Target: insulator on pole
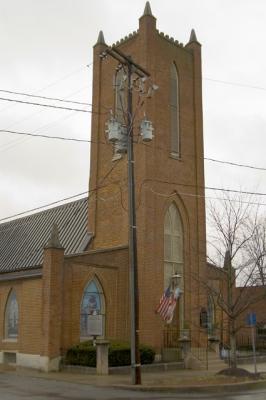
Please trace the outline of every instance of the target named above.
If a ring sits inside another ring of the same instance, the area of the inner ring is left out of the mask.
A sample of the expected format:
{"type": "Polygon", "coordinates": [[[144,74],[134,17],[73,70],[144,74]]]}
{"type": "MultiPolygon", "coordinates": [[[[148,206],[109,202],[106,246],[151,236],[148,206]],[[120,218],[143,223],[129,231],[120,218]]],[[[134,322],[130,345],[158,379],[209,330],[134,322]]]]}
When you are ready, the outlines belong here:
{"type": "Polygon", "coordinates": [[[153,135],[154,128],[152,126],[152,122],[147,120],[146,118],[141,122],[140,127],[140,133],[144,142],[148,142],[152,140],[154,136],[153,135]]]}
{"type": "Polygon", "coordinates": [[[109,121],[105,124],[107,124],[107,128],[106,132],[108,135],[108,141],[111,142],[116,142],[120,140],[121,140],[122,134],[122,128],[121,123],[120,123],[113,117],[111,117],[109,121]]]}

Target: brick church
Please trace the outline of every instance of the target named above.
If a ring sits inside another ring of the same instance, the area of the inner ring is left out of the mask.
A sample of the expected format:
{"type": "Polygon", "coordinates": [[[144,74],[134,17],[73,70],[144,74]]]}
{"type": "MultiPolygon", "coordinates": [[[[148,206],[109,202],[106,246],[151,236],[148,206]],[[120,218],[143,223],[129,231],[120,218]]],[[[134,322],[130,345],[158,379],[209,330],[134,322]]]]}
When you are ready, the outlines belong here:
{"type": "MultiPolygon", "coordinates": [[[[99,338],[130,340],[128,206],[127,155],[107,140],[106,127],[110,109],[117,119],[125,118],[127,103],[125,94],[128,83],[121,67],[114,58],[102,56],[107,47],[101,31],[94,49],[93,76],[93,117],[92,115],[89,197],[8,222],[0,225],[0,345],[0,362],[10,362],[47,371],[57,369],[62,356],[70,346],[92,337],[95,329],[99,338]]],[[[155,347],[158,360],[162,356],[168,334],[177,336],[189,326],[194,346],[199,346],[200,310],[207,306],[207,297],[198,282],[206,280],[206,245],[204,187],[201,46],[193,29],[187,43],[183,44],[156,29],[156,20],[147,2],[137,30],[113,45],[148,71],[151,76],[147,80],[136,78],[132,84],[134,121],[133,125],[137,244],[138,262],[138,285],[140,342],[155,347]],[[163,292],[177,273],[180,277],[178,284],[181,290],[173,321],[168,327],[155,311],[163,292]],[[139,127],[144,117],[153,122],[153,140],[144,143],[139,132],[139,127]],[[160,88],[150,94],[155,85],[160,88]]]]}

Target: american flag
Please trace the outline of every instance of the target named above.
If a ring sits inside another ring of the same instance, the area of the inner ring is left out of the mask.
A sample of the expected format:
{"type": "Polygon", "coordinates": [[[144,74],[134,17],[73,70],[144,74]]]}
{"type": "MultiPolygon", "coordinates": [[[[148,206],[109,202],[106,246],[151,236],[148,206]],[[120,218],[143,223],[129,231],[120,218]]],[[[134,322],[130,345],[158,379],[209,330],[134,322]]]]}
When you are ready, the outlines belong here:
{"type": "Polygon", "coordinates": [[[166,323],[171,323],[176,305],[177,300],[180,294],[180,289],[176,288],[174,292],[171,291],[170,286],[165,290],[160,300],[159,304],[156,310],[156,313],[158,313],[166,323]]]}

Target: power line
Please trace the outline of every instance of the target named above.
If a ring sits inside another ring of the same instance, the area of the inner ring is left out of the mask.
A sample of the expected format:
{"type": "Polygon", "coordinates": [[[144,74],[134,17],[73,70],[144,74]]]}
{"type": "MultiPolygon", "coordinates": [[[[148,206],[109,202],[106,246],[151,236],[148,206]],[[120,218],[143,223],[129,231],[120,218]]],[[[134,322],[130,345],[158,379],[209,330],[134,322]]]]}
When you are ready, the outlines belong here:
{"type": "MultiPolygon", "coordinates": [[[[237,82],[220,79],[205,77],[203,75],[202,80],[227,85],[240,87],[253,89],[258,90],[266,91],[266,87],[255,85],[248,84],[237,82]]],[[[151,69],[153,70],[151,71],[160,73],[166,71],[160,68],[156,67],[151,69]]],[[[183,76],[187,77],[185,78],[188,79],[194,79],[192,78],[191,78],[191,74],[184,73],[183,76]]]]}
{"type": "Polygon", "coordinates": [[[83,195],[88,194],[88,191],[86,191],[78,194],[61,199],[44,205],[42,206],[36,207],[16,214],[0,219],[0,222],[2,222],[8,219],[9,219],[23,215],[25,215],[25,214],[39,210],[62,202],[65,201],[76,198],[83,195]]]}
{"type": "Polygon", "coordinates": [[[217,83],[219,83],[227,85],[236,86],[240,87],[249,88],[253,89],[266,91],[266,88],[264,87],[252,85],[240,83],[229,81],[222,80],[210,78],[204,78],[203,76],[203,80],[209,81],[217,83]]]}
{"type": "Polygon", "coordinates": [[[237,163],[233,162],[232,162],[221,160],[210,158],[204,157],[204,160],[218,163],[241,167],[253,169],[257,170],[266,171],[266,168],[262,167],[258,167],[250,165],[237,163]]]}
{"type": "MultiPolygon", "coordinates": [[[[11,94],[19,95],[28,97],[37,98],[54,101],[76,104],[88,106],[92,106],[92,104],[90,103],[82,102],[74,100],[65,100],[60,98],[43,96],[38,95],[24,92],[20,92],[2,89],[0,89],[0,92],[4,93],[11,94]]],[[[231,81],[228,81],[211,78],[204,78],[203,76],[203,80],[218,83],[234,86],[244,87],[249,88],[266,91],[266,87],[257,86],[246,84],[239,83],[231,81]]],[[[94,63],[91,63],[87,66],[90,66],[94,63]]],[[[69,76],[68,74],[67,77],[69,76]]]]}
{"type": "Polygon", "coordinates": [[[37,93],[38,93],[56,85],[60,82],[67,79],[72,76],[77,74],[80,73],[81,70],[85,70],[87,67],[91,67],[93,64],[93,62],[90,62],[88,65],[84,66],[84,65],[63,76],[38,90],[37,89],[37,93]]]}
{"type": "Polygon", "coordinates": [[[209,190],[226,192],[231,193],[236,193],[248,195],[265,196],[266,196],[266,193],[260,192],[254,192],[241,190],[233,189],[228,189],[216,187],[207,186],[203,186],[176,182],[167,181],[158,179],[146,179],[142,182],[144,183],[150,181],[165,184],[181,186],[194,188],[198,188],[204,190],[209,190]]]}
{"type": "MultiPolygon", "coordinates": [[[[181,192],[178,191],[178,194],[184,196],[198,198],[203,198],[209,200],[229,201],[235,202],[239,202],[240,200],[236,199],[229,199],[221,197],[213,197],[197,194],[181,192]]],[[[159,192],[150,187],[147,187],[151,192],[157,195],[165,198],[169,198],[174,196],[176,195],[176,191],[170,194],[167,194],[159,192]]],[[[241,202],[242,203],[251,205],[266,206],[266,203],[262,203],[250,201],[241,200],[241,202]]]]}
{"type": "MultiPolygon", "coordinates": [[[[119,192],[117,193],[113,196],[108,196],[108,197],[104,199],[98,196],[97,197],[97,199],[99,199],[103,201],[108,201],[112,200],[119,195],[121,195],[121,186],[120,188],[120,194],[119,192]]],[[[24,220],[23,222],[17,223],[16,222],[16,227],[19,227],[27,225],[30,222],[24,220]]],[[[30,255],[36,254],[38,251],[43,250],[43,246],[41,247],[36,249],[31,252],[30,255]]],[[[71,216],[60,228],[61,230],[70,222],[71,218],[71,216]]],[[[4,229],[5,235],[9,230],[13,231],[14,227],[4,228],[4,229]]],[[[85,201],[83,200],[90,201],[88,200],[92,201],[90,198],[90,194],[88,197],[84,197],[79,200],[85,201]]],[[[18,265],[20,261],[19,260],[14,264],[17,265],[18,265]]],[[[77,210],[75,210],[75,215],[77,212],[77,210]]],[[[68,204],[72,204],[70,203],[65,203],[68,204]]],[[[96,198],[94,199],[95,201],[96,199],[96,198]]],[[[29,217],[31,216],[30,214],[29,217]]]]}
{"type": "MultiPolygon", "coordinates": [[[[37,137],[48,139],[53,139],[66,141],[70,141],[86,143],[93,143],[93,141],[89,140],[74,138],[70,138],[57,136],[53,136],[42,134],[35,134],[31,133],[21,132],[10,130],[1,130],[0,128],[0,132],[5,133],[9,133],[13,134],[26,136],[37,137]]],[[[98,142],[96,143],[101,143],[106,144],[105,142],[98,142]]]]}
{"type": "MultiPolygon", "coordinates": [[[[209,200],[217,200],[221,201],[240,202],[246,204],[260,206],[266,206],[266,203],[263,203],[250,200],[246,201],[239,198],[230,198],[222,197],[206,196],[204,192],[204,194],[198,194],[185,192],[178,190],[178,191],[174,189],[170,194],[163,193],[156,190],[149,186],[145,186],[145,179],[141,185],[139,192],[139,197],[137,209],[141,206],[142,202],[141,195],[142,197],[142,192],[143,188],[148,190],[157,195],[164,198],[170,198],[176,196],[176,194],[187,197],[198,198],[209,200]]],[[[232,191],[230,189],[214,188],[206,187],[206,189],[215,190],[228,192],[232,191]]],[[[251,195],[256,193],[238,191],[232,190],[233,193],[245,194],[249,194],[251,195]]],[[[186,186],[197,187],[195,185],[176,184],[182,186],[186,186]]],[[[170,183],[168,182],[160,181],[160,183],[170,183]]],[[[151,206],[147,208],[152,208],[151,206]]],[[[266,192],[264,195],[266,196],[266,192]]]]}
{"type": "MultiPolygon", "coordinates": [[[[37,211],[44,208],[69,200],[79,197],[86,194],[89,194],[88,200],[90,198],[91,194],[102,188],[104,188],[110,185],[114,185],[114,181],[108,184],[103,185],[104,182],[113,170],[120,164],[120,161],[113,165],[112,166],[108,172],[101,178],[101,185],[97,186],[93,189],[70,196],[67,197],[41,206],[12,215],[4,218],[0,219],[0,223],[8,219],[14,218],[23,215],[27,214],[31,212],[37,211]]],[[[99,196],[98,197],[99,199],[105,201],[105,199],[104,199],[99,196]]],[[[110,199],[118,195],[113,196],[107,198],[110,199]]],[[[120,193],[118,194],[121,194],[121,186],[120,189],[120,193]]]]}
{"type": "Polygon", "coordinates": [[[226,189],[213,187],[209,187],[205,186],[206,187],[199,187],[206,190],[210,190],[226,192],[231,193],[236,193],[248,195],[265,196],[266,196],[266,193],[258,192],[245,191],[241,190],[233,189],[226,189]]]}
{"type": "MultiPolygon", "coordinates": [[[[100,189],[110,185],[114,185],[113,181],[112,183],[98,187],[95,188],[91,190],[79,193],[75,195],[74,195],[49,203],[18,213],[0,219],[0,223],[9,219],[21,216],[30,213],[58,204],[78,197],[83,196],[89,193],[90,195],[100,189]]],[[[104,201],[106,201],[112,199],[121,195],[121,187],[119,192],[112,196],[108,196],[107,198],[103,198],[97,195],[97,199],[104,201]]]]}
{"type": "Polygon", "coordinates": [[[92,104],[84,102],[82,102],[71,100],[66,100],[59,98],[43,96],[31,94],[23,92],[19,92],[13,91],[8,90],[0,89],[0,92],[11,94],[20,95],[28,97],[38,98],[42,99],[55,101],[68,103],[79,104],[79,105],[92,106],[92,104]]]}
{"type": "MultiPolygon", "coordinates": [[[[240,167],[248,168],[262,171],[266,171],[266,167],[259,167],[248,164],[239,163],[228,161],[211,158],[207,157],[203,157],[204,160],[218,163],[230,165],[240,167]]],[[[157,149],[166,152],[168,151],[170,154],[171,150],[170,147],[156,146],[151,145],[145,142],[142,141],[138,143],[150,149],[157,149]]],[[[192,156],[192,154],[183,154],[183,156],[192,156]]]]}
{"type": "Polygon", "coordinates": [[[8,98],[1,98],[0,96],[0,100],[19,103],[30,105],[33,105],[38,106],[51,108],[67,110],[81,112],[90,113],[94,113],[99,114],[101,113],[91,111],[89,110],[78,109],[74,108],[58,106],[45,104],[40,103],[30,102],[19,100],[12,99],[8,98]]]}
{"type": "MultiPolygon", "coordinates": [[[[9,150],[23,143],[28,140],[29,140],[30,136],[26,135],[23,138],[24,134],[18,139],[16,138],[12,140],[6,144],[0,145],[0,152],[4,151],[9,150]]],[[[37,132],[45,128],[49,127],[49,128],[54,125],[59,123],[59,121],[64,121],[67,119],[71,118],[75,115],[78,115],[74,112],[70,113],[67,113],[53,121],[43,125],[39,127],[34,131],[37,132]]],[[[15,131],[14,132],[10,130],[10,126],[8,127],[7,127],[5,131],[7,130],[11,131],[7,133],[13,133],[20,136],[20,133],[15,131]]],[[[34,133],[35,136],[38,133],[34,133]]],[[[40,112],[44,110],[39,111],[40,112]]]]}
{"type": "MultiPolygon", "coordinates": [[[[46,100],[56,101],[60,102],[76,104],[88,106],[92,106],[92,103],[81,102],[73,100],[66,100],[59,98],[43,96],[36,95],[28,93],[23,92],[19,92],[8,90],[0,89],[0,92],[11,94],[26,96],[27,97],[38,98],[46,100]]],[[[32,102],[28,102],[20,100],[7,98],[0,98],[0,100],[4,101],[15,102],[24,104],[40,106],[47,107],[56,108],[81,112],[89,112],[93,113],[93,111],[84,110],[80,109],[76,109],[51,105],[32,102]]],[[[205,80],[218,83],[229,85],[249,88],[266,91],[265,87],[251,85],[228,81],[210,78],[202,78],[205,80]]],[[[244,167],[251,168],[253,167],[246,166],[244,167]]],[[[70,74],[65,77],[67,77],[73,74],[70,74]]],[[[209,160],[212,161],[217,161],[215,160],[209,160]]],[[[89,67],[92,63],[88,65],[89,67]]],[[[260,167],[256,169],[261,169],[260,167]]],[[[236,164],[239,166],[241,165],[236,164]]]]}
{"type": "MultiPolygon", "coordinates": [[[[52,139],[68,141],[80,142],[87,143],[93,143],[93,141],[84,139],[80,139],[68,137],[56,136],[41,134],[37,134],[25,132],[21,132],[10,130],[4,129],[0,129],[0,132],[6,133],[10,133],[12,134],[29,136],[34,137],[38,137],[48,139],[52,139]]],[[[263,171],[266,171],[266,167],[259,167],[248,164],[237,163],[229,161],[221,160],[212,158],[204,157],[204,160],[223,164],[240,167],[246,168],[263,171]]],[[[162,147],[155,146],[155,148],[157,148],[161,150],[167,151],[168,150],[162,147]]],[[[153,148],[150,146],[142,142],[140,143],[143,144],[147,147],[153,148]]],[[[98,141],[97,143],[105,144],[107,143],[102,141],[98,141]]]]}
{"type": "MultiPolygon", "coordinates": [[[[35,111],[29,115],[15,122],[11,123],[12,124],[8,126],[4,128],[8,129],[12,129],[14,125],[16,125],[21,122],[23,122],[32,118],[32,117],[41,113],[44,111],[44,108],[38,108],[37,112],[35,111]]],[[[56,123],[60,120],[64,120],[70,117],[72,118],[75,113],[77,115],[75,111],[72,112],[66,114],[62,117],[58,118],[54,121],[50,123],[41,126],[34,130],[35,133],[44,128],[45,127],[50,126],[56,123]]],[[[15,139],[11,141],[12,145],[7,147],[7,150],[11,149],[22,143],[24,143],[27,139],[28,138],[20,140],[15,139]]],[[[77,90],[73,91],[67,95],[64,99],[67,99],[73,95],[87,89],[87,86],[83,86],[81,90],[80,88],[77,90]]],[[[7,108],[11,108],[17,105],[13,103],[7,108]]],[[[5,147],[6,149],[6,145],[1,145],[0,148],[5,147]]],[[[64,110],[61,111],[64,112],[64,110]]],[[[0,112],[2,111],[1,109],[0,112]]]]}
{"type": "MultiPolygon", "coordinates": [[[[71,76],[75,75],[81,71],[82,70],[86,68],[87,67],[81,66],[83,67],[80,67],[56,80],[45,86],[37,90],[36,93],[39,93],[47,89],[56,85],[60,82],[64,80],[65,80],[71,76]]],[[[1,112],[5,110],[15,105],[11,105],[11,106],[4,107],[3,109],[0,109],[0,113],[1,112]]],[[[91,63],[86,66],[89,67],[93,64],[91,61],[91,63]]]]}
{"type": "MultiPolygon", "coordinates": [[[[23,215],[57,204],[89,193],[92,193],[107,186],[115,184],[116,183],[112,182],[110,184],[97,187],[91,190],[79,193],[75,195],[71,196],[31,209],[0,219],[0,222],[23,215]]],[[[266,196],[266,193],[258,192],[245,191],[233,189],[226,189],[217,187],[199,186],[200,190],[201,189],[224,192],[229,193],[237,193],[241,195],[247,195],[266,196]]],[[[222,200],[229,201],[229,199],[223,199],[216,197],[209,197],[204,194],[185,193],[174,190],[171,194],[160,193],[152,188],[148,187],[148,189],[157,194],[168,198],[174,196],[176,192],[181,195],[199,198],[218,200],[222,200]]],[[[188,187],[197,187],[196,185],[188,184],[173,182],[164,181],[156,179],[147,179],[142,182],[140,193],[143,187],[145,187],[145,183],[149,181],[160,183],[165,183],[165,184],[181,186],[188,187]]],[[[266,203],[250,202],[243,201],[244,203],[248,203],[252,205],[259,205],[266,206],[266,203]]],[[[103,182],[114,168],[112,165],[111,170],[104,176],[102,182],[103,182]]],[[[233,199],[232,199],[232,201],[238,201],[233,199]]],[[[105,200],[103,199],[99,197],[99,199],[105,200]]],[[[140,202],[138,206],[140,206],[140,202]]]]}

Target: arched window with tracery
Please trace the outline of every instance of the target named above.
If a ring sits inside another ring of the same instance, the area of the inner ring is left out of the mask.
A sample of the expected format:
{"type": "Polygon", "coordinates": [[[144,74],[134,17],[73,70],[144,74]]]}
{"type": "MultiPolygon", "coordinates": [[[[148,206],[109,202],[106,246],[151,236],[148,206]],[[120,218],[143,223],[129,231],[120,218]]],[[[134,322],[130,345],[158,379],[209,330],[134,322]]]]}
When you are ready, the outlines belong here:
{"type": "Polygon", "coordinates": [[[171,125],[171,153],[173,156],[180,157],[180,115],[179,92],[179,83],[178,72],[176,67],[174,63],[172,63],[170,73],[170,103],[171,125]]]}
{"type": "Polygon", "coordinates": [[[80,334],[81,338],[85,338],[89,337],[98,336],[103,337],[105,328],[105,300],[103,291],[101,286],[97,278],[93,278],[86,286],[83,293],[80,310],[80,334]]]}
{"type": "Polygon", "coordinates": [[[10,293],[7,300],[5,311],[5,337],[9,339],[15,339],[19,336],[18,335],[19,311],[17,298],[15,290],[13,288],[10,293]]]}

